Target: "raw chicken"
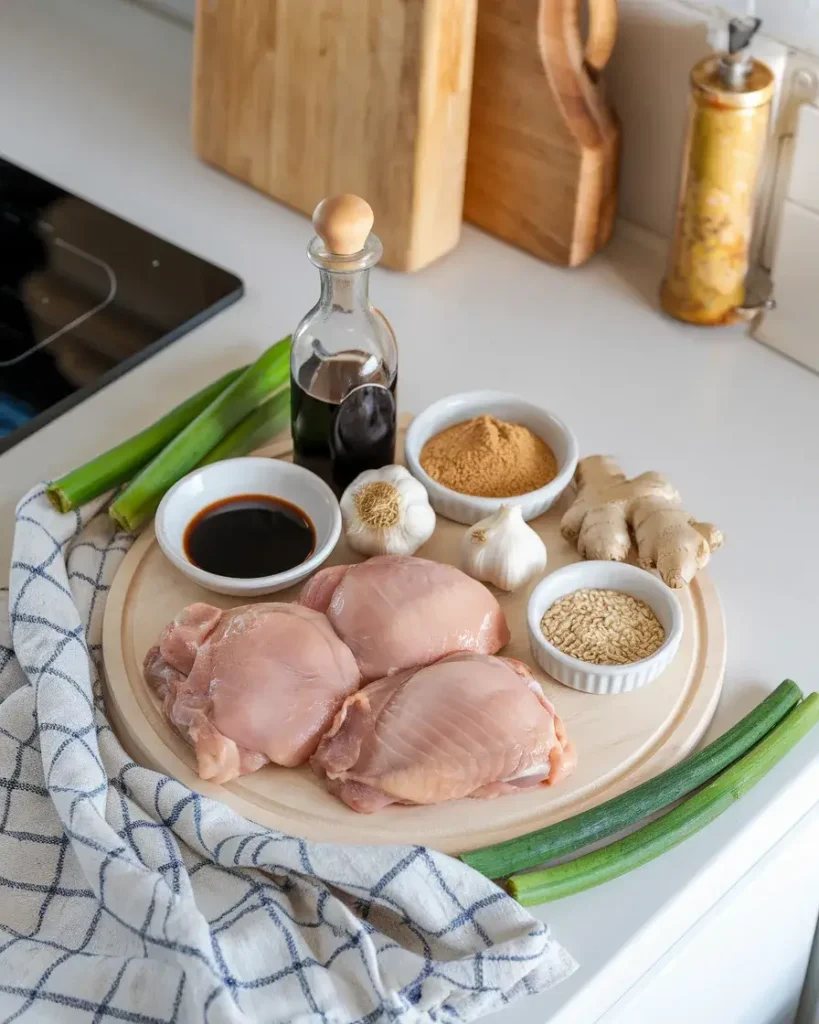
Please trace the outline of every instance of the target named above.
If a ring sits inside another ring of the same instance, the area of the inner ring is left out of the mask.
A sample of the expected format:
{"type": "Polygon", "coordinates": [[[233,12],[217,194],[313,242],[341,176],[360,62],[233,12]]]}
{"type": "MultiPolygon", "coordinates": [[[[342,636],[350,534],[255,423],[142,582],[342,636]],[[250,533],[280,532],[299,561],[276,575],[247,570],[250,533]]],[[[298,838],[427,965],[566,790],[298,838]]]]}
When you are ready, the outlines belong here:
{"type": "Polygon", "coordinates": [[[490,798],[541,784],[554,785],[574,769],[576,758],[562,722],[525,664],[512,659],[458,652],[427,667],[408,670],[366,686],[345,701],[332,726],[321,741],[311,763],[317,774],[326,778],[328,790],[353,809],[363,813],[374,812],[390,804],[432,804],[468,796],[490,798]]]}
{"type": "Polygon", "coordinates": [[[509,642],[510,634],[505,617],[497,601],[487,588],[453,566],[409,556],[379,556],[358,564],[335,566],[319,571],[304,587],[299,598],[300,604],[326,613],[330,623],[355,656],[365,682],[388,676],[407,668],[427,665],[448,654],[461,651],[492,655],[509,642]]]}
{"type": "Polygon", "coordinates": [[[199,776],[220,784],[254,771],[271,761],[284,766],[296,766],[308,760],[345,698],[360,687],[360,673],[350,650],[336,637],[325,616],[296,604],[266,603],[242,606],[225,611],[201,602],[185,608],[164,630],[157,645],[148,652],[144,664],[145,679],[155,688],[168,719],[195,748],[199,776]]]}

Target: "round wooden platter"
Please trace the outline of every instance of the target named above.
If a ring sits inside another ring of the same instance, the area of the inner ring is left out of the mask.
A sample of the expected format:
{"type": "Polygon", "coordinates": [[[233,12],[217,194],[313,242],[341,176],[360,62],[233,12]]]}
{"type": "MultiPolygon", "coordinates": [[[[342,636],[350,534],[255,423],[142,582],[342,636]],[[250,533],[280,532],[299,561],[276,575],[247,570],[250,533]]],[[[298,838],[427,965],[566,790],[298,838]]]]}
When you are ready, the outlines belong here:
{"type": "MultiPolygon", "coordinates": [[[[307,765],[293,770],[271,766],[221,787],[204,781],[197,776],[192,749],[168,724],[141,674],[142,660],[164,626],[186,605],[200,600],[224,607],[247,602],[208,592],[186,579],[164,558],[150,527],[136,542],[117,573],[106,607],[103,638],[109,715],[124,747],[137,762],[172,776],[202,794],[220,800],[256,822],[313,840],[354,843],[422,843],[447,853],[458,853],[521,835],[599,804],[668,768],[692,750],[708,726],[719,698],[724,672],[726,645],[723,615],[715,587],[705,572],[678,595],[684,614],[684,637],[674,662],[660,678],[643,689],[617,695],[598,696],[563,687],[537,669],[528,649],[525,608],[532,585],[510,595],[497,594],[509,622],[513,640],[503,652],[530,664],[562,717],[578,751],[578,768],[568,780],[555,788],[539,787],[493,800],[462,800],[429,807],[389,807],[374,815],[359,815],[328,794],[307,765]]],[[[548,572],[578,559],[577,552],[560,537],[559,522],[567,497],[558,506],[531,524],[547,543],[548,572]]],[[[417,555],[456,565],[464,527],[439,517],[437,531],[417,555]]],[[[326,565],[360,561],[342,538],[326,565]]],[[[269,600],[294,600],[299,588],[270,596],[269,600]]],[[[281,445],[271,453],[287,457],[288,449],[281,445]]]]}

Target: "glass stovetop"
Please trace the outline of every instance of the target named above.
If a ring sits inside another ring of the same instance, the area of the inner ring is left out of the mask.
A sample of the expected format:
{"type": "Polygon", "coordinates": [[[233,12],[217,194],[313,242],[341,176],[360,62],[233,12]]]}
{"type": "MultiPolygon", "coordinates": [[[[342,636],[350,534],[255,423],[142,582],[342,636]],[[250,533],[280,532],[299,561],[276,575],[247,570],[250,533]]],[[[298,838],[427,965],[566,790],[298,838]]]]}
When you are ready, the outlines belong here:
{"type": "Polygon", "coordinates": [[[242,296],[243,287],[238,277],[131,224],[0,158],[0,452],[242,296]]]}

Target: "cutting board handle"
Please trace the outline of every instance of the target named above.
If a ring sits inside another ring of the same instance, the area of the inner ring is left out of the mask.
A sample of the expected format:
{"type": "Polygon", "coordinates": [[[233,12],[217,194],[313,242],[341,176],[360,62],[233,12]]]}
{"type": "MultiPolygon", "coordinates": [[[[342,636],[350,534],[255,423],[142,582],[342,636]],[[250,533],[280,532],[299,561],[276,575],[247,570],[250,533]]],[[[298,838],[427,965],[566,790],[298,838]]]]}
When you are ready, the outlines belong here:
{"type": "Polygon", "coordinates": [[[589,20],[588,34],[585,46],[584,58],[587,66],[595,72],[602,72],[611,57],[616,39],[618,15],[617,0],[588,0],[589,20]]]}

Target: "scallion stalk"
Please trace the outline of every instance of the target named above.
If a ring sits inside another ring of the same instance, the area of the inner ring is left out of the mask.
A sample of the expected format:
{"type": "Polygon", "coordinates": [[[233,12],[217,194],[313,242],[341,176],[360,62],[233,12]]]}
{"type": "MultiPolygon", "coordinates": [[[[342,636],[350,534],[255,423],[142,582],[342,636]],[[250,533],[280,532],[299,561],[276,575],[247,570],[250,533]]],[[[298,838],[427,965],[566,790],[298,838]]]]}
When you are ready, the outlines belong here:
{"type": "Polygon", "coordinates": [[[67,512],[128,481],[243,373],[247,367],[242,367],[226,374],[183,402],[149,427],[115,447],[66,474],[46,487],[48,498],[58,511],[67,512]]]}
{"type": "Polygon", "coordinates": [[[819,722],[819,694],[811,693],[747,754],[696,793],[683,801],[665,815],[618,841],[566,863],[527,874],[512,876],[507,883],[508,892],[524,905],[532,905],[556,900],[601,884],[641,866],[677,845],[712,821],[752,788],[776,764],[819,722]]]}
{"type": "Polygon", "coordinates": [[[605,802],[562,821],[520,837],[460,855],[463,862],[491,878],[501,878],[576,852],[656,813],[705,784],[746,753],[779,723],[802,698],[802,692],[793,680],[785,680],[766,698],[730,729],[706,747],[657,776],[605,802]]]}
{"type": "Polygon", "coordinates": [[[269,348],[202,412],[169,443],[139,474],[110,506],[109,513],[120,528],[133,532],[152,516],[167,490],[200,462],[240,421],[274,392],[280,389],[289,378],[289,336],[269,348]]]}
{"type": "Polygon", "coordinates": [[[250,413],[201,461],[199,465],[205,465],[226,459],[245,455],[254,451],[271,440],[283,431],[289,422],[290,402],[290,388],[284,388],[250,413]]]}

